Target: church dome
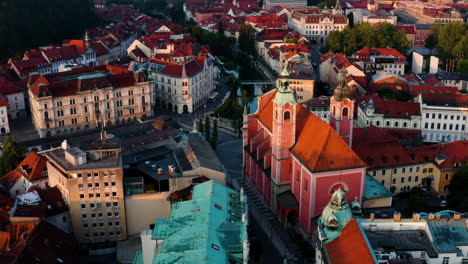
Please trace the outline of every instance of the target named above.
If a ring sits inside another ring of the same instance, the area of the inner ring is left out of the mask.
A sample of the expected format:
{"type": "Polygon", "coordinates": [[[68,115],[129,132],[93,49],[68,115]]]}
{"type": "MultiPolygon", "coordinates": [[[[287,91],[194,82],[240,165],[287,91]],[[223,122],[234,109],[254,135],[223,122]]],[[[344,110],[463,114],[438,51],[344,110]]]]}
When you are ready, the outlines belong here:
{"type": "Polygon", "coordinates": [[[277,92],[273,101],[278,105],[284,105],[287,103],[296,104],[296,102],[295,97],[293,92],[289,86],[289,79],[288,81],[289,74],[286,68],[285,66],[280,78],[278,78],[276,84],[278,92],[277,92]]]}
{"type": "Polygon", "coordinates": [[[319,220],[319,225],[323,226],[326,233],[328,230],[341,232],[342,228],[352,219],[352,212],[346,199],[346,195],[344,191],[338,188],[333,194],[331,200],[325,207],[319,220]]]}
{"type": "Polygon", "coordinates": [[[334,97],[336,101],[342,101],[347,98],[351,99],[352,98],[352,94],[351,90],[347,84],[346,79],[347,72],[345,68],[343,68],[340,72],[337,86],[336,87],[333,92],[333,97],[334,97]]]}

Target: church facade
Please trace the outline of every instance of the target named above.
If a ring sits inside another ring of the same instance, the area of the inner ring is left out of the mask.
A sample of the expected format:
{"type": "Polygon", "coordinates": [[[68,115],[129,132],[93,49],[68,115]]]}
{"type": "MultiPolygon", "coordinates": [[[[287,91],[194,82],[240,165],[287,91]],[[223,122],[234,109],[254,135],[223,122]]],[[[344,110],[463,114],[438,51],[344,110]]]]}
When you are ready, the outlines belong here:
{"type": "Polygon", "coordinates": [[[366,165],[353,151],[350,147],[353,127],[352,119],[354,102],[349,89],[346,84],[346,72],[342,73],[330,103],[331,114],[332,118],[331,125],[327,124],[296,101],[295,96],[289,85],[288,73],[285,69],[277,81],[277,88],[265,94],[258,97],[258,110],[254,113],[244,115],[243,134],[243,142],[244,176],[253,185],[264,200],[282,220],[294,215],[304,233],[308,235],[314,231],[311,219],[319,215],[327,204],[335,190],[340,189],[345,190],[347,198],[361,202],[363,197],[366,165]]]}

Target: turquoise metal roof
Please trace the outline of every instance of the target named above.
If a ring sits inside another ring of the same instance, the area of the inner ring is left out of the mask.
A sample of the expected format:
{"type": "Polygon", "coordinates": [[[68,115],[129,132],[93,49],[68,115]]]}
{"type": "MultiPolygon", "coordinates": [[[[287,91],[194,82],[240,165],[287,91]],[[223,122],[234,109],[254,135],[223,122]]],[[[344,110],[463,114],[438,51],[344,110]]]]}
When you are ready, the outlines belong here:
{"type": "Polygon", "coordinates": [[[173,204],[169,219],[156,219],[152,240],[163,240],[161,252],[154,257],[153,263],[165,264],[174,263],[242,263],[243,242],[248,239],[246,222],[242,222],[242,215],[247,209],[247,197],[244,195],[244,203],[240,203],[240,193],[214,181],[209,181],[194,187],[191,200],[173,204]]]}
{"type": "Polygon", "coordinates": [[[132,263],[133,264],[144,264],[144,262],[141,250],[138,250],[132,263]]]}
{"type": "Polygon", "coordinates": [[[368,200],[393,196],[393,193],[390,191],[371,176],[370,175],[366,175],[365,179],[364,192],[363,198],[364,200],[368,200]]]}
{"type": "Polygon", "coordinates": [[[319,226],[323,227],[322,230],[327,239],[326,243],[330,242],[340,235],[342,230],[346,225],[352,218],[352,213],[348,203],[347,204],[346,195],[344,191],[340,189],[334,191],[331,200],[324,208],[318,222],[319,226]]]}
{"type": "Polygon", "coordinates": [[[441,220],[429,220],[427,221],[433,240],[433,244],[439,253],[458,253],[459,249],[456,246],[468,246],[468,233],[466,229],[465,223],[466,219],[458,220],[458,221],[451,218],[446,218],[441,220]]]}

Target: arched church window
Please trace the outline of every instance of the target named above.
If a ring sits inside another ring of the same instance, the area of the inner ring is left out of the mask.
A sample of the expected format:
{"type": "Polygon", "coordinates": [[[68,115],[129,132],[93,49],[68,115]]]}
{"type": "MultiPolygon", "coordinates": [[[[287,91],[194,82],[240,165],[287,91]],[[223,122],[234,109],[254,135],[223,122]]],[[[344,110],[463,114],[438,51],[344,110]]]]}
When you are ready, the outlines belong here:
{"type": "Polygon", "coordinates": [[[287,110],[284,114],[284,120],[290,120],[290,112],[288,111],[287,110]]]}
{"type": "Polygon", "coordinates": [[[347,117],[349,113],[348,114],[349,110],[348,112],[348,107],[344,107],[346,108],[343,108],[342,115],[343,117],[347,117]]]}

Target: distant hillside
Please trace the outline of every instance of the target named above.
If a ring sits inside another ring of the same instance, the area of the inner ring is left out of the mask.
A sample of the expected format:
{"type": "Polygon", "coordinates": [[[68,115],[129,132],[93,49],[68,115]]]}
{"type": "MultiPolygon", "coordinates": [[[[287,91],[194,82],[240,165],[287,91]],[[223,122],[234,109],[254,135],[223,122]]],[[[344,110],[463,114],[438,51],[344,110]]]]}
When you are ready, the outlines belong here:
{"type": "Polygon", "coordinates": [[[63,39],[78,38],[82,37],[86,27],[94,26],[99,23],[99,19],[95,14],[93,10],[93,5],[91,0],[4,0],[0,2],[0,62],[5,62],[9,57],[22,54],[25,50],[43,45],[61,43],[63,39]]]}

